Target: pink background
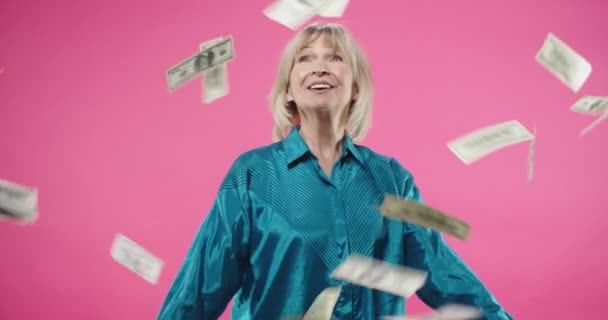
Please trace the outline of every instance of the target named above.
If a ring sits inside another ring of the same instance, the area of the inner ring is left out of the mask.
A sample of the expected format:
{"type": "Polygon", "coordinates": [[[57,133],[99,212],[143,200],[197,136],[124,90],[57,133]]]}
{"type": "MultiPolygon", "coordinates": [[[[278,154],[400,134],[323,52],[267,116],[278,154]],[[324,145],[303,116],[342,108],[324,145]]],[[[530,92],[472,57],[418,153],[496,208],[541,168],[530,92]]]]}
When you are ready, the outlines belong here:
{"type": "MultiPolygon", "coordinates": [[[[197,229],[209,209],[222,178],[237,155],[249,149],[270,143],[272,122],[266,99],[272,83],[280,52],[294,32],[270,20],[260,12],[271,0],[176,1],[109,0],[83,1],[2,0],[0,6],[0,86],[0,177],[40,189],[40,219],[30,227],[0,222],[0,319],[154,319],[197,229]],[[230,34],[234,37],[237,58],[228,64],[231,94],[209,105],[200,104],[201,78],[196,79],[173,93],[167,93],[165,70],[194,53],[201,42],[230,34]],[[108,251],[116,233],[124,234],[166,261],[160,280],[155,287],[112,260],[108,251]]],[[[465,242],[445,237],[516,319],[604,319],[608,282],[607,264],[608,191],[608,122],[579,139],[579,132],[595,118],[570,112],[568,108],[583,95],[608,95],[608,2],[604,0],[516,1],[373,1],[352,0],[341,20],[365,48],[372,64],[376,93],[373,127],[363,143],[381,153],[393,156],[414,173],[426,201],[471,223],[473,232],[465,242]],[[509,147],[467,167],[448,150],[445,143],[476,128],[515,118],[531,130],[536,124],[538,133],[534,182],[527,184],[526,170],[528,142],[509,147]],[[537,63],[533,58],[551,31],[592,62],[593,74],[577,94],[571,91],[537,63]]],[[[428,308],[414,298],[409,304],[409,313],[427,312],[428,308]]]]}

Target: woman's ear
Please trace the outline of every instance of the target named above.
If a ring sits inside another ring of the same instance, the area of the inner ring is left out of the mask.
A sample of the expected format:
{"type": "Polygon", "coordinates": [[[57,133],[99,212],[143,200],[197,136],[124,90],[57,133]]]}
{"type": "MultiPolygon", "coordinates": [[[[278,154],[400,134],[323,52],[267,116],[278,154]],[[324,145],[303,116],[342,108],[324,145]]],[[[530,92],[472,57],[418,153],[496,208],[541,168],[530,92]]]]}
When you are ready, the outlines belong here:
{"type": "Polygon", "coordinates": [[[359,97],[359,91],[360,93],[359,86],[355,83],[353,83],[352,91],[352,95],[351,100],[357,100],[359,97]]]}
{"type": "Polygon", "coordinates": [[[286,90],[286,102],[289,103],[294,101],[293,94],[292,96],[291,91],[289,87],[289,83],[286,90]]]}

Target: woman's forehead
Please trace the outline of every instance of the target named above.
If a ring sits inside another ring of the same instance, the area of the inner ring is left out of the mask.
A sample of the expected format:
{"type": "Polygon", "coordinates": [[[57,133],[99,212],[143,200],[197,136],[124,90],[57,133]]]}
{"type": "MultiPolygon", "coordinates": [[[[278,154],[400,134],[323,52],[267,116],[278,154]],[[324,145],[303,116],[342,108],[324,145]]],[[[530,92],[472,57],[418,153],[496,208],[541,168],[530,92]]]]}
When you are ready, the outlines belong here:
{"type": "Polygon", "coordinates": [[[313,34],[303,41],[298,51],[303,51],[301,50],[309,49],[315,46],[321,45],[325,48],[335,51],[342,51],[341,47],[338,41],[334,37],[324,34],[313,34]]]}

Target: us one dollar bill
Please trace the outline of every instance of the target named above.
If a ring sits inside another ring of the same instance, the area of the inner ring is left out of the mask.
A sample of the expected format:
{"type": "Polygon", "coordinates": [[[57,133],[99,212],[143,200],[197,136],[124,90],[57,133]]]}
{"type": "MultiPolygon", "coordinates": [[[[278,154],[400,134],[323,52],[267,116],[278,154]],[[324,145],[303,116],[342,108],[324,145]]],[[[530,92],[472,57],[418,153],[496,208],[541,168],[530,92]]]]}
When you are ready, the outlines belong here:
{"type": "Polygon", "coordinates": [[[349,0],[325,0],[324,2],[318,10],[319,17],[331,18],[335,18],[342,17],[345,11],[347,6],[348,6],[349,0]]]}
{"type": "Polygon", "coordinates": [[[465,222],[459,219],[450,216],[440,211],[427,206],[417,201],[409,199],[405,199],[391,194],[385,194],[384,200],[382,204],[378,209],[385,217],[407,222],[439,231],[445,233],[450,234],[460,239],[465,240],[470,232],[470,226],[465,222]]]}
{"type": "Polygon", "coordinates": [[[575,104],[570,107],[570,111],[586,114],[592,115],[596,115],[600,114],[608,109],[608,97],[588,96],[584,96],[578,100],[575,104]]]}
{"type": "Polygon", "coordinates": [[[449,149],[463,162],[468,165],[495,151],[514,144],[530,140],[534,137],[527,129],[516,120],[512,120],[485,127],[474,131],[458,138],[448,143],[449,149]]]}
{"type": "Polygon", "coordinates": [[[387,292],[407,298],[411,296],[425,284],[428,276],[427,272],[411,268],[388,263],[383,261],[356,255],[351,255],[340,265],[332,272],[331,277],[335,279],[342,280],[358,285],[387,292]]]}
{"type": "Polygon", "coordinates": [[[114,239],[110,252],[113,259],[128,269],[134,272],[147,281],[153,284],[156,284],[160,275],[163,265],[162,261],[125,236],[120,234],[117,234],[114,239]]]}
{"type": "Polygon", "coordinates": [[[330,287],[325,289],[316,297],[311,306],[305,314],[302,320],[331,320],[332,316],[333,310],[338,299],[341,291],[341,287],[330,287]]]}
{"type": "Polygon", "coordinates": [[[213,67],[224,63],[234,58],[234,50],[232,36],[229,36],[203,50],[195,54],[171,68],[166,73],[168,87],[170,92],[199,75],[203,72],[213,67]]]}
{"type": "Polygon", "coordinates": [[[12,182],[5,180],[0,180],[0,218],[7,220],[11,220],[15,222],[28,223],[32,223],[38,219],[38,190],[34,188],[28,187],[12,182]]]}
{"type": "Polygon", "coordinates": [[[281,320],[331,320],[333,311],[341,292],[341,287],[329,287],[324,289],[315,299],[312,304],[304,315],[290,316],[286,317],[282,317],[281,320]]]}
{"type": "Polygon", "coordinates": [[[277,0],[263,10],[263,14],[270,19],[293,30],[297,29],[317,14],[327,0],[277,0]]]}
{"type": "Polygon", "coordinates": [[[608,119],[608,110],[605,110],[599,117],[588,126],[581,131],[580,135],[581,137],[587,134],[598,125],[608,119]]]}
{"type": "MultiPolygon", "coordinates": [[[[229,87],[227,71],[227,62],[211,67],[210,69],[203,71],[202,92],[201,103],[210,103],[229,94],[229,87]]],[[[221,37],[206,42],[200,45],[200,51],[202,52],[214,45],[222,41],[225,38],[221,37]]]]}
{"type": "Polygon", "coordinates": [[[536,61],[538,62],[572,90],[576,92],[580,89],[592,72],[592,66],[587,60],[558,38],[553,33],[549,33],[546,38],[541,48],[536,55],[536,61]]]}
{"type": "Polygon", "coordinates": [[[383,316],[382,319],[385,320],[472,320],[481,318],[483,312],[478,308],[472,306],[461,304],[446,304],[436,309],[432,312],[428,314],[412,316],[383,316]]]}

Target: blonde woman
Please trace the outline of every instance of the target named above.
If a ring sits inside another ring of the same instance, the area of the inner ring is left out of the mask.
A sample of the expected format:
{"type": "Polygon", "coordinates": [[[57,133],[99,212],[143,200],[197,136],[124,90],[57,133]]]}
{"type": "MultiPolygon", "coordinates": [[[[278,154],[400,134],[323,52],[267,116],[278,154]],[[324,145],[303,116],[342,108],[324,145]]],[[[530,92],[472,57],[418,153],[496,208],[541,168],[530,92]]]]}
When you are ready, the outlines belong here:
{"type": "Polygon", "coordinates": [[[410,173],[395,160],[354,143],[364,138],[370,124],[372,104],[372,84],[368,62],[362,50],[348,32],[339,24],[312,24],[297,33],[285,49],[270,97],[271,109],[275,120],[274,137],[275,143],[243,153],[232,166],[219,189],[213,206],[202,224],[160,311],[158,319],[217,319],[234,296],[232,319],[250,319],[271,320],[305,313],[319,293],[329,286],[343,286],[333,313],[333,319],[378,319],[386,315],[402,315],[405,310],[404,299],[388,293],[350,284],[330,278],[330,273],[352,253],[428,271],[428,282],[417,294],[430,308],[449,303],[469,304],[482,309],[484,319],[512,319],[478,278],[446,244],[440,233],[415,225],[384,219],[374,208],[382,202],[385,192],[423,201],[410,173]]]}

